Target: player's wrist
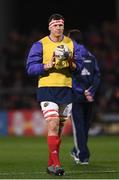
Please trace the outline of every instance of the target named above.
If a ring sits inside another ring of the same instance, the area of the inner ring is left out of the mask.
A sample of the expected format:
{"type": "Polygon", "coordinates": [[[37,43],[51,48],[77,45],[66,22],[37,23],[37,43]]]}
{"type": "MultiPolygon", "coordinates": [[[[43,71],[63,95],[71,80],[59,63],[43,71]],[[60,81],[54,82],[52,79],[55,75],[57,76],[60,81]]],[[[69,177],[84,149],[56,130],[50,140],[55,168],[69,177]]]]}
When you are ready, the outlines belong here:
{"type": "Polygon", "coordinates": [[[76,68],[76,64],[73,59],[68,59],[69,67],[72,69],[70,70],[75,70],[76,68]]]}
{"type": "Polygon", "coordinates": [[[44,64],[44,68],[46,71],[50,69],[50,65],[48,64],[44,64]]]}

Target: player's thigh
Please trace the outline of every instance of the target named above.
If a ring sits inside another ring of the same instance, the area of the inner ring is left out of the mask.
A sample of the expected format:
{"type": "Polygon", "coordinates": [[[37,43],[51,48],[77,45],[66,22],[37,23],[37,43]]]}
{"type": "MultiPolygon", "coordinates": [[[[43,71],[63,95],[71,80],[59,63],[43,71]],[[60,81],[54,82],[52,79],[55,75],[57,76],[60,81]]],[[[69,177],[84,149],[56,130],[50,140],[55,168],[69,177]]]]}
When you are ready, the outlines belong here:
{"type": "Polygon", "coordinates": [[[68,104],[59,105],[59,113],[60,119],[64,120],[68,119],[71,115],[72,109],[72,103],[68,104]]]}
{"type": "Polygon", "coordinates": [[[59,118],[59,108],[57,104],[53,102],[48,101],[44,101],[40,103],[44,118],[45,118],[45,120],[55,119],[59,118]]]}

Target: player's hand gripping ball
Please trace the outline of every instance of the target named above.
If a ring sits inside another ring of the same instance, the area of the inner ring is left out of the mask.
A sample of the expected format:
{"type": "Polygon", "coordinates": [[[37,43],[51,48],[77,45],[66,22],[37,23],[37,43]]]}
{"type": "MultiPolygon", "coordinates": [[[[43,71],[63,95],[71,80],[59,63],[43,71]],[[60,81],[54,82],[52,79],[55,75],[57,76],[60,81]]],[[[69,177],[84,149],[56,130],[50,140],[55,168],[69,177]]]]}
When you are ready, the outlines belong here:
{"type": "Polygon", "coordinates": [[[54,53],[55,53],[55,57],[59,60],[62,60],[60,61],[68,59],[71,55],[71,53],[69,49],[66,45],[59,45],[61,46],[57,46],[54,53]]]}

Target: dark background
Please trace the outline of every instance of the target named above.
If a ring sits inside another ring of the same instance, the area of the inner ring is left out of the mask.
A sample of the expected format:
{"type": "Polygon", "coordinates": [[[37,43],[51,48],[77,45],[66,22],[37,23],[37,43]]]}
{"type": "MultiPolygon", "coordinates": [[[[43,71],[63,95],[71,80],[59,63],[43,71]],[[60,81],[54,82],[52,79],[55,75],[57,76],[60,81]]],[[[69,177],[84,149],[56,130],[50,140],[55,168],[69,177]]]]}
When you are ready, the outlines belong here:
{"type": "Polygon", "coordinates": [[[97,26],[98,26],[104,21],[108,21],[115,20],[116,18],[116,13],[117,9],[116,5],[116,1],[114,0],[107,1],[107,0],[103,1],[97,0],[89,0],[91,1],[85,0],[81,0],[75,1],[77,0],[71,1],[51,1],[29,0],[31,1],[25,0],[16,0],[15,3],[16,14],[15,15],[15,25],[19,31],[23,33],[27,33],[34,29],[38,29],[47,32],[47,24],[49,16],[54,13],[59,13],[63,15],[66,21],[65,22],[65,28],[80,28],[81,30],[85,30],[89,25],[93,24],[97,26]]]}
{"type": "Polygon", "coordinates": [[[88,27],[93,25],[97,27],[98,27],[105,21],[114,21],[118,19],[119,17],[118,8],[119,10],[119,0],[109,0],[111,1],[106,0],[102,1],[98,0],[89,0],[91,1],[85,0],[62,0],[58,1],[44,0],[43,1],[39,0],[0,0],[0,44],[4,43],[10,31],[14,30],[20,33],[21,34],[26,34],[28,35],[34,31],[39,31],[44,33],[48,33],[48,20],[51,14],[55,13],[59,13],[63,15],[65,19],[65,30],[73,28],[79,28],[82,32],[86,31],[88,27]]]}

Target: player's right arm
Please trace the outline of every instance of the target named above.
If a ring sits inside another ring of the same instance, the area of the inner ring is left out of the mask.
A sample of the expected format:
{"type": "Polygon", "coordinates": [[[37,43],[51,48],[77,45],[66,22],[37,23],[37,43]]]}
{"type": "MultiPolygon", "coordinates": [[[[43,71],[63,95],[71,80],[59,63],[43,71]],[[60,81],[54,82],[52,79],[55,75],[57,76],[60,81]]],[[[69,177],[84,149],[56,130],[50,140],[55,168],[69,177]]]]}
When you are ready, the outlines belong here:
{"type": "Polygon", "coordinates": [[[32,46],[30,50],[27,58],[26,67],[27,73],[30,75],[40,75],[44,74],[47,70],[51,69],[54,65],[54,62],[53,64],[54,59],[53,58],[55,57],[52,57],[51,61],[47,64],[43,64],[43,50],[42,43],[38,41],[39,42],[35,42],[32,46]]]}

